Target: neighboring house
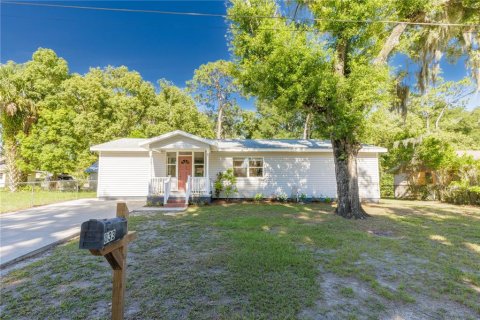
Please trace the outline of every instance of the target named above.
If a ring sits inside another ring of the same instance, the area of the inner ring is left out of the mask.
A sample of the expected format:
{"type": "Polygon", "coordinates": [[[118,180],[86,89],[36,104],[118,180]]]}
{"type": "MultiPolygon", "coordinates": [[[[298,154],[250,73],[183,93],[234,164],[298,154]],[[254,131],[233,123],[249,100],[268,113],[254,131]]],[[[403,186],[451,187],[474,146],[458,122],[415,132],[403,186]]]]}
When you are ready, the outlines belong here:
{"type": "MultiPolygon", "coordinates": [[[[425,169],[410,175],[402,170],[402,166],[399,166],[389,171],[394,173],[394,198],[407,198],[411,197],[410,187],[410,183],[413,182],[412,186],[413,185],[417,186],[425,186],[429,184],[436,184],[436,176],[434,171],[425,169]]],[[[472,156],[474,160],[480,160],[480,150],[456,150],[456,154],[459,156],[472,156]]],[[[432,193],[432,197],[434,196],[432,193]]]]}
{"type": "MultiPolygon", "coordinates": [[[[91,150],[99,153],[97,194],[99,198],[132,198],[159,197],[166,203],[169,197],[183,198],[192,195],[210,200],[212,193],[212,186],[218,173],[232,168],[237,178],[238,193],[234,194],[233,198],[252,198],[259,193],[268,198],[283,192],[289,196],[299,193],[304,193],[310,198],[328,197],[336,199],[336,181],[333,154],[330,142],[315,140],[288,140],[284,139],[264,140],[231,139],[217,140],[206,139],[179,130],[149,139],[139,139],[129,138],[116,140],[93,146],[91,150]]],[[[358,155],[358,168],[360,195],[363,201],[378,201],[380,197],[378,155],[388,150],[364,144],[358,155]]]]}
{"type": "Polygon", "coordinates": [[[96,161],[96,162],[89,166],[85,171],[88,175],[88,181],[87,181],[89,190],[90,189],[95,190],[97,189],[98,173],[98,161],[96,161]]]}

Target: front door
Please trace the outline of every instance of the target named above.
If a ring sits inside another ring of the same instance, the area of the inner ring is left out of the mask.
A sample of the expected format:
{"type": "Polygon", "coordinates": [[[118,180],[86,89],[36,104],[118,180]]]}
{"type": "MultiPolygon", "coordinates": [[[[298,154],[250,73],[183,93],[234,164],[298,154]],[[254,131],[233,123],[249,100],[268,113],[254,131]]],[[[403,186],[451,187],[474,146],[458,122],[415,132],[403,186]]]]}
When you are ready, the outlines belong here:
{"type": "Polygon", "coordinates": [[[185,191],[186,183],[189,175],[190,177],[192,173],[192,156],[179,156],[178,159],[179,166],[178,169],[178,190],[181,191],[185,191]]]}

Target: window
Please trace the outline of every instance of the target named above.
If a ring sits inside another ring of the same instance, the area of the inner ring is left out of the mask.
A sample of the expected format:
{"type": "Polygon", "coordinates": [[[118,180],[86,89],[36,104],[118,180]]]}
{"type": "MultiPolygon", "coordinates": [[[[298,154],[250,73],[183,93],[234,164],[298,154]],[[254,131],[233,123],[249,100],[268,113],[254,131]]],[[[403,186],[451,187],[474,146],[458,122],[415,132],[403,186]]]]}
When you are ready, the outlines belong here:
{"type": "Polygon", "coordinates": [[[0,173],[0,180],[3,180],[3,173],[0,173]]]}
{"type": "Polygon", "coordinates": [[[205,156],[204,152],[194,152],[194,176],[197,177],[204,177],[205,169],[205,156]]]}
{"type": "Polygon", "coordinates": [[[263,177],[263,159],[261,158],[250,158],[249,163],[249,176],[252,177],[263,177]]]}
{"type": "Polygon", "coordinates": [[[167,175],[169,175],[173,177],[176,177],[176,167],[177,157],[176,152],[167,152],[167,175]]]}
{"type": "Polygon", "coordinates": [[[235,177],[263,177],[263,158],[233,158],[233,169],[235,177]]]}

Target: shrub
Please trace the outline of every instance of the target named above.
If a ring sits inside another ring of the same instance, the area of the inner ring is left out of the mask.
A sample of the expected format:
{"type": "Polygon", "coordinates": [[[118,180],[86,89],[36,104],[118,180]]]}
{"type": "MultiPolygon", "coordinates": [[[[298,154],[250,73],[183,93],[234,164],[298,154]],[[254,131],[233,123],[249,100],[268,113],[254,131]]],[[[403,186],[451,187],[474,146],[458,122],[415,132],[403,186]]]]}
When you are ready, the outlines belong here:
{"type": "Polygon", "coordinates": [[[282,202],[286,202],[288,199],[288,195],[286,193],[282,192],[279,192],[275,194],[274,195],[275,200],[282,202]]]}
{"type": "Polygon", "coordinates": [[[305,193],[301,193],[299,196],[299,202],[305,202],[307,199],[307,194],[305,193]]]}
{"type": "Polygon", "coordinates": [[[469,186],[464,183],[451,183],[442,193],[442,200],[446,202],[455,204],[464,205],[480,205],[480,186],[469,186]]]}
{"type": "Polygon", "coordinates": [[[263,200],[264,197],[262,193],[257,193],[256,195],[255,193],[254,199],[253,197],[254,201],[259,202],[262,200],[263,200]]]}
{"type": "Polygon", "coordinates": [[[236,187],[236,178],[233,173],[233,169],[229,169],[224,172],[220,172],[217,174],[217,178],[214,184],[215,194],[217,198],[219,197],[221,192],[223,191],[227,199],[229,199],[233,194],[238,192],[238,189],[236,187]]]}

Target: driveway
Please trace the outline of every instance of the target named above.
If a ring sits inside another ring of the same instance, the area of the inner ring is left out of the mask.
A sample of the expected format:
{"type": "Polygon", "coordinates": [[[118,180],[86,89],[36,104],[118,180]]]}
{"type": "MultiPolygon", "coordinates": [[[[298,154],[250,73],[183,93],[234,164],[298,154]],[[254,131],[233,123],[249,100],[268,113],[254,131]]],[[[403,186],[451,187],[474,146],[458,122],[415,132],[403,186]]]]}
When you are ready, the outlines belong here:
{"type": "MultiPolygon", "coordinates": [[[[97,219],[114,217],[116,212],[116,205],[117,201],[111,200],[85,199],[80,199],[33,208],[0,215],[0,266],[4,266],[19,259],[20,257],[38,252],[53,244],[75,236],[79,233],[81,223],[87,220],[97,218],[97,219]]],[[[126,202],[130,210],[141,207],[145,202],[136,201],[134,202],[126,202]]]]}

